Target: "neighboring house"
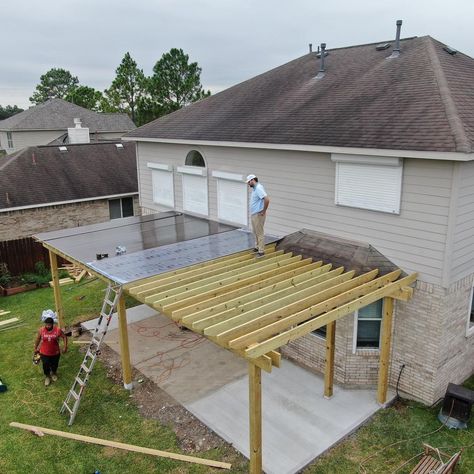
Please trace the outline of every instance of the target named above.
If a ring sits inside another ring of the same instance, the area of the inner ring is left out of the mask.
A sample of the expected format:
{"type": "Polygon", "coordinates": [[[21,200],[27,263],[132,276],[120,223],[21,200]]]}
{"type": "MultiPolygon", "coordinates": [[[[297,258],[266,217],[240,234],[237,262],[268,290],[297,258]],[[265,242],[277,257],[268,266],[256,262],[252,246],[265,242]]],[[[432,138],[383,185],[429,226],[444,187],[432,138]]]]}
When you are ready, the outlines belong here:
{"type": "Polygon", "coordinates": [[[135,147],[133,143],[108,142],[102,143],[31,147],[0,160],[0,241],[28,237],[36,233],[98,223],[117,218],[139,215],[137,192],[137,179],[135,147]]]}
{"type": "MultiPolygon", "coordinates": [[[[356,240],[375,249],[406,272],[420,272],[413,300],[395,303],[390,383],[410,396],[430,403],[444,395],[448,382],[460,383],[474,372],[474,318],[473,293],[474,271],[474,60],[428,36],[402,40],[400,54],[381,45],[372,44],[329,50],[322,72],[320,55],[315,51],[148,124],[128,134],[125,139],[137,141],[140,205],[144,214],[172,209],[248,227],[246,174],[256,173],[271,197],[265,232],[282,236],[304,229],[321,233],[332,241],[333,254],[320,245],[308,252],[338,262],[339,249],[345,253],[356,240]]],[[[336,334],[336,381],[350,385],[369,385],[376,382],[379,359],[379,340],[382,311],[380,303],[375,303],[338,323],[336,334]]],[[[285,353],[311,369],[323,370],[325,355],[324,330],[287,345],[285,353]]]]}
{"type": "Polygon", "coordinates": [[[43,103],[30,108],[7,119],[0,121],[0,146],[9,154],[30,146],[45,145],[59,138],[66,139],[68,128],[74,127],[74,119],[80,119],[85,128],[89,129],[91,141],[107,140],[115,140],[120,138],[123,134],[136,128],[127,114],[115,113],[100,113],[89,110],[61,99],[51,99],[43,103]]]}

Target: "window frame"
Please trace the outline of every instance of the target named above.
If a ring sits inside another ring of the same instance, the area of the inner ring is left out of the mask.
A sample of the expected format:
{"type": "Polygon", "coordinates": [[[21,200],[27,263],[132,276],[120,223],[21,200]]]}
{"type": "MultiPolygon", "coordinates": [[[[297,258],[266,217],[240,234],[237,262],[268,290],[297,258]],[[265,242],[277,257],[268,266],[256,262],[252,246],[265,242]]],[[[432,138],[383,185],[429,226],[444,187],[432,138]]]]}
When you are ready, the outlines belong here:
{"type": "Polygon", "coordinates": [[[123,213],[123,200],[126,199],[131,199],[132,207],[132,215],[130,216],[125,216],[128,217],[132,217],[135,215],[134,210],[134,205],[133,196],[127,196],[119,198],[111,199],[108,200],[109,206],[109,220],[119,219],[120,218],[124,218],[123,213]],[[111,217],[110,206],[110,204],[113,200],[114,202],[118,201],[120,202],[120,217],[111,217]]]}
{"type": "Polygon", "coordinates": [[[474,321],[471,322],[472,313],[474,308],[473,302],[474,294],[474,286],[472,286],[470,292],[469,304],[468,309],[466,325],[466,337],[471,337],[474,333],[474,321]]]}
{"type": "MultiPolygon", "coordinates": [[[[384,305],[382,301],[381,315],[380,318],[363,318],[364,321],[379,321],[380,323],[379,338],[378,347],[374,347],[358,346],[358,332],[359,314],[359,310],[354,311],[354,319],[353,342],[353,346],[352,350],[353,354],[355,354],[361,351],[369,351],[380,352],[380,345],[382,334],[382,325],[384,310],[384,305]]],[[[381,300],[376,300],[372,305],[376,303],[381,300]]]]}
{"type": "Polygon", "coordinates": [[[7,140],[7,145],[8,149],[12,149],[14,148],[13,137],[11,130],[6,132],[7,140]]]}
{"type": "Polygon", "coordinates": [[[154,163],[148,162],[147,167],[151,172],[151,182],[152,194],[151,198],[153,203],[159,206],[163,206],[169,208],[174,209],[176,201],[175,196],[175,192],[174,177],[173,168],[171,165],[160,163],[154,163]],[[155,201],[154,182],[153,175],[155,171],[158,172],[167,172],[170,174],[171,182],[171,190],[172,202],[155,201]]]}
{"type": "Polygon", "coordinates": [[[219,221],[226,222],[245,227],[248,227],[249,223],[248,214],[248,196],[247,185],[244,180],[244,175],[216,170],[212,172],[212,177],[216,179],[216,194],[217,216],[219,221]],[[243,215],[240,217],[244,217],[243,222],[230,220],[226,219],[222,217],[222,207],[220,199],[221,186],[225,185],[226,182],[230,182],[239,183],[243,185],[241,190],[244,198],[244,204],[243,215]]]}

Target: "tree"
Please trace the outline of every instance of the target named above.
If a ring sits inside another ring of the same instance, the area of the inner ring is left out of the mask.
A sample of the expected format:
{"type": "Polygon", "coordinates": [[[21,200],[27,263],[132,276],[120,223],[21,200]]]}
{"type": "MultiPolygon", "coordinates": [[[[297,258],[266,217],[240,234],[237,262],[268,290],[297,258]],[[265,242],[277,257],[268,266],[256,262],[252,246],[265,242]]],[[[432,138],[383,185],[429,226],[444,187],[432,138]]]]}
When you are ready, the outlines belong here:
{"type": "Polygon", "coordinates": [[[134,61],[129,52],[127,52],[116,70],[116,76],[112,83],[110,88],[104,91],[105,99],[103,105],[103,109],[110,111],[119,111],[128,113],[133,121],[136,122],[137,116],[137,109],[142,99],[146,93],[146,79],[143,70],[139,69],[136,62],[134,61]]]}
{"type": "Polygon", "coordinates": [[[101,109],[101,104],[103,97],[101,92],[89,86],[79,85],[68,92],[65,97],[67,101],[88,109],[90,110],[97,111],[101,109]]]}
{"type": "Polygon", "coordinates": [[[23,111],[24,109],[17,107],[19,106],[13,105],[14,106],[8,105],[4,107],[0,105],[0,120],[3,120],[23,111]]]}
{"type": "Polygon", "coordinates": [[[36,86],[36,90],[30,98],[29,100],[36,105],[53,98],[60,98],[64,99],[68,93],[72,91],[79,83],[78,77],[72,75],[69,71],[59,68],[53,68],[40,77],[40,83],[36,86]]]}
{"type": "Polygon", "coordinates": [[[155,104],[156,112],[160,115],[164,115],[172,112],[180,108],[210,95],[210,91],[204,91],[200,82],[201,69],[196,62],[189,63],[189,56],[184,53],[182,49],[172,48],[169,52],[164,54],[161,58],[155,65],[153,69],[153,75],[150,79],[149,84],[149,92],[152,99],[155,104]]]}

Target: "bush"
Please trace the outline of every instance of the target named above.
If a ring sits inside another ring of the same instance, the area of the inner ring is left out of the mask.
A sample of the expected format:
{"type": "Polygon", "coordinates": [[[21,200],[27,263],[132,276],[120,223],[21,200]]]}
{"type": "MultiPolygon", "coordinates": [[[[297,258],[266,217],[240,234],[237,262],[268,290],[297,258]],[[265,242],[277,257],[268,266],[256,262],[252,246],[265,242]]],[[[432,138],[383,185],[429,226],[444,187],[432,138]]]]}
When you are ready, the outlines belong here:
{"type": "Polygon", "coordinates": [[[6,287],[11,281],[12,277],[9,271],[6,263],[0,263],[0,286],[6,287]]]}

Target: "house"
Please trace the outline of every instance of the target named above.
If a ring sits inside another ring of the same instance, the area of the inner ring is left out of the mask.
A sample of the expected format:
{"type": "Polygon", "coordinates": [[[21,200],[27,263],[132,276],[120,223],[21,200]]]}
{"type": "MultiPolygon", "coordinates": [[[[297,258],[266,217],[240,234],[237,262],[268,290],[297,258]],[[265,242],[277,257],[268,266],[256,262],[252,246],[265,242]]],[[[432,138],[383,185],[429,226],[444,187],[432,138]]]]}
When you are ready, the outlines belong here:
{"type": "Polygon", "coordinates": [[[0,160],[0,241],[29,237],[34,233],[68,228],[107,221],[111,219],[139,215],[137,192],[136,154],[134,143],[112,142],[72,144],[57,146],[40,146],[30,147],[0,160]]]}
{"type": "MultiPolygon", "coordinates": [[[[412,300],[396,302],[390,368],[390,384],[409,396],[430,403],[444,395],[448,382],[461,382],[474,372],[474,320],[473,293],[474,271],[474,93],[474,60],[428,36],[386,42],[308,52],[308,54],[132,131],[123,138],[137,143],[138,176],[141,211],[144,215],[171,209],[243,227],[249,226],[246,174],[256,173],[271,197],[265,232],[305,243],[307,253],[338,262],[340,254],[354,255],[362,250],[368,259],[372,250],[408,273],[420,272],[412,300]]],[[[377,380],[382,305],[376,302],[337,324],[335,381],[351,386],[373,385],[377,380]]],[[[325,355],[325,331],[321,330],[287,344],[283,353],[312,370],[323,371],[325,355]]]]}
{"type": "Polygon", "coordinates": [[[30,108],[4,120],[0,121],[0,148],[5,149],[8,155],[29,146],[45,145],[60,138],[63,143],[68,143],[68,128],[74,127],[74,119],[80,120],[85,127],[89,129],[91,142],[105,139],[114,140],[119,138],[126,132],[136,128],[127,114],[115,113],[100,113],[89,110],[61,99],[50,99],[43,103],[30,108]]]}

